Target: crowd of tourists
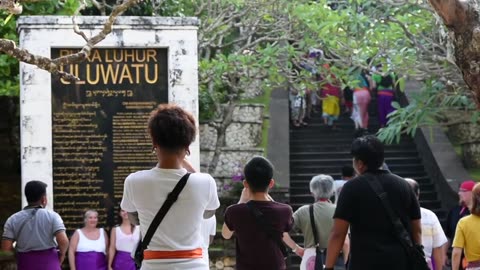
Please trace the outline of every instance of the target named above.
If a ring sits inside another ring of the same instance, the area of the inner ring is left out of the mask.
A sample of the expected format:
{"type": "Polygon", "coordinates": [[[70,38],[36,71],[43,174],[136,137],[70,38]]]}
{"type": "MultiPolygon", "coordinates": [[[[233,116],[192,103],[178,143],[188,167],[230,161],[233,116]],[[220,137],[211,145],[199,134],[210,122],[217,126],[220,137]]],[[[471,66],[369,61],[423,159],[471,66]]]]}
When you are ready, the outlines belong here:
{"type": "MultiPolygon", "coordinates": [[[[315,203],[301,207],[293,213],[291,206],[273,200],[268,191],[274,186],[274,165],[264,157],[252,157],[244,167],[244,187],[238,202],[225,210],[222,235],[225,239],[236,238],[236,270],[277,270],[286,269],[287,246],[302,259],[300,268],[304,270],[323,269],[328,270],[346,266],[352,270],[380,270],[441,269],[447,263],[446,247],[452,246],[451,264],[453,269],[480,270],[480,184],[470,181],[463,182],[459,191],[461,205],[450,212],[446,236],[434,213],[419,206],[420,188],[415,180],[402,178],[384,169],[384,146],[374,135],[357,137],[352,144],[353,166],[342,167],[342,179],[334,180],[330,175],[318,175],[312,178],[309,185],[315,203]],[[298,230],[304,234],[304,243],[296,243],[290,235],[298,230]]],[[[16,251],[18,270],[57,270],[68,255],[70,269],[79,270],[144,270],[209,269],[208,247],[216,230],[215,211],[220,206],[215,180],[208,174],[198,173],[186,159],[190,145],[196,137],[195,119],[176,105],[160,105],[150,116],[148,127],[158,164],[154,168],[133,173],[125,180],[123,197],[120,207],[120,224],[108,233],[102,228],[98,228],[98,213],[94,210],[85,211],[84,227],[76,230],[69,241],[61,216],[44,208],[47,204],[46,183],[32,180],[26,184],[25,190],[28,206],[10,217],[5,224],[2,240],[2,251],[16,251]]]]}
{"type": "Polygon", "coordinates": [[[339,117],[342,111],[349,116],[353,121],[356,129],[363,129],[368,130],[369,124],[369,116],[368,109],[373,96],[376,96],[378,117],[380,127],[385,127],[388,122],[388,115],[395,110],[391,103],[395,100],[398,89],[397,77],[393,72],[381,73],[382,65],[374,66],[371,70],[361,69],[353,70],[351,76],[353,78],[350,86],[342,88],[345,83],[340,80],[331,69],[330,64],[324,64],[317,68],[319,62],[323,55],[323,51],[316,49],[312,49],[305,57],[306,60],[299,66],[312,74],[313,80],[309,87],[305,86],[300,89],[291,87],[289,93],[291,122],[294,127],[308,126],[308,120],[312,117],[313,113],[321,111],[324,124],[336,130],[335,122],[339,117]]]}

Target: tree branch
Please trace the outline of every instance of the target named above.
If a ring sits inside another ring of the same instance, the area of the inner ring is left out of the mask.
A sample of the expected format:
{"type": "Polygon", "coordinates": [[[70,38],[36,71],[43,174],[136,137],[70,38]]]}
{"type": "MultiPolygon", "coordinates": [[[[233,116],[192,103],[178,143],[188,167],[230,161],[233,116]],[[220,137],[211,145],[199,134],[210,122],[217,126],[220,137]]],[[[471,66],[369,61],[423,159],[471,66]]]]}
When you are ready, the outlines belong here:
{"type": "Polygon", "coordinates": [[[105,23],[101,32],[91,38],[87,39],[86,35],[77,28],[74,27],[74,31],[88,41],[87,42],[80,52],[54,59],[32,54],[27,50],[19,48],[16,45],[13,41],[6,39],[0,39],[0,52],[3,52],[19,60],[19,61],[34,65],[55,75],[58,75],[67,80],[73,81],[78,80],[74,75],[60,71],[60,67],[70,64],[79,63],[85,60],[90,55],[91,51],[95,45],[104,40],[107,35],[111,33],[113,24],[118,16],[119,16],[129,8],[138,3],[141,0],[127,0],[122,4],[115,7],[105,23]]]}

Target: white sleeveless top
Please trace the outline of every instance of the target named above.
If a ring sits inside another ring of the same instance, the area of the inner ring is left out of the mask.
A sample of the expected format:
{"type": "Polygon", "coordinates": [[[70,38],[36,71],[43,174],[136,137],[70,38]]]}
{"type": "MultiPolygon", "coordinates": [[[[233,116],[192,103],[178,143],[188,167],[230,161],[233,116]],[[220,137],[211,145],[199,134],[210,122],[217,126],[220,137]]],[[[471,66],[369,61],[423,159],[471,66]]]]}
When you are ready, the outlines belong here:
{"type": "Polygon", "coordinates": [[[79,240],[76,251],[79,252],[100,252],[106,254],[106,247],[105,242],[104,229],[100,227],[100,235],[99,239],[95,240],[91,240],[86,237],[80,229],[76,230],[79,232],[79,240]]]}
{"type": "Polygon", "coordinates": [[[132,234],[126,234],[121,230],[120,226],[119,226],[115,228],[115,231],[116,241],[115,246],[117,251],[122,251],[130,253],[132,250],[136,249],[140,239],[140,230],[139,226],[135,226],[135,228],[132,234]]]}

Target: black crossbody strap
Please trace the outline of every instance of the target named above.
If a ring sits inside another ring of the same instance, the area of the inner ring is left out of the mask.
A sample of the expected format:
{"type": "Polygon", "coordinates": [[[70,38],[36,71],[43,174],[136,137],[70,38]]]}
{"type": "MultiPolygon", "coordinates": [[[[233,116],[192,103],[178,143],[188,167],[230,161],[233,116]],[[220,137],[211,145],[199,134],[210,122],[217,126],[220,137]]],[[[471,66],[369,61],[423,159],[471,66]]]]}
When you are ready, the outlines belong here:
{"type": "Polygon", "coordinates": [[[413,247],[413,243],[410,235],[403,224],[399,218],[394,212],[392,208],[386,192],[384,191],[382,186],[377,177],[377,176],[370,174],[367,177],[367,181],[372,189],[373,189],[377,196],[380,200],[390,219],[394,227],[397,236],[402,244],[405,248],[409,248],[413,247]]]}
{"type": "Polygon", "coordinates": [[[146,250],[153,236],[161,222],[164,218],[173,204],[177,201],[179,195],[185,186],[190,175],[189,172],[182,177],[171,192],[167,196],[165,201],[152,221],[143,239],[142,244],[143,249],[146,250]]]}
{"type": "Polygon", "coordinates": [[[246,203],[246,204],[249,209],[254,216],[257,224],[267,235],[270,238],[276,243],[285,258],[286,256],[287,258],[288,254],[285,245],[284,245],[282,240],[282,236],[278,237],[278,231],[275,231],[273,227],[265,218],[262,212],[254,205],[253,201],[250,201],[246,203]]]}
{"type": "Polygon", "coordinates": [[[318,234],[315,222],[314,215],[314,206],[313,204],[309,206],[310,220],[313,235],[316,248],[317,247],[319,247],[319,243],[318,234]]]}
{"type": "Polygon", "coordinates": [[[32,212],[31,216],[26,219],[21,225],[18,232],[15,240],[18,240],[26,224],[32,220],[35,216],[38,210],[38,208],[35,208],[32,212]]]}

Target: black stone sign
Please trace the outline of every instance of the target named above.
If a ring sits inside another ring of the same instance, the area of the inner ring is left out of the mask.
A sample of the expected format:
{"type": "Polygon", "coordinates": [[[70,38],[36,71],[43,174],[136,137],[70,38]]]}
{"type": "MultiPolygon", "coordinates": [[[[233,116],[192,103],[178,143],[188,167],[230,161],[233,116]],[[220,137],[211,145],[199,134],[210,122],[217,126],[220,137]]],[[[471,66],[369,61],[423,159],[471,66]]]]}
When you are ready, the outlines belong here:
{"type": "MultiPolygon", "coordinates": [[[[64,66],[63,71],[76,75],[81,80],[74,83],[61,79],[57,76],[52,76],[52,118],[53,174],[54,209],[61,215],[69,232],[83,225],[83,213],[90,208],[99,211],[99,225],[110,227],[116,222],[118,215],[118,206],[122,197],[124,179],[132,172],[153,167],[155,163],[151,142],[147,133],[147,122],[150,112],[160,103],[168,103],[168,50],[155,48],[111,48],[107,49],[94,49],[88,59],[84,63],[64,66]]],[[[53,58],[67,55],[79,51],[75,49],[52,48],[51,53],[53,58]]]]}

